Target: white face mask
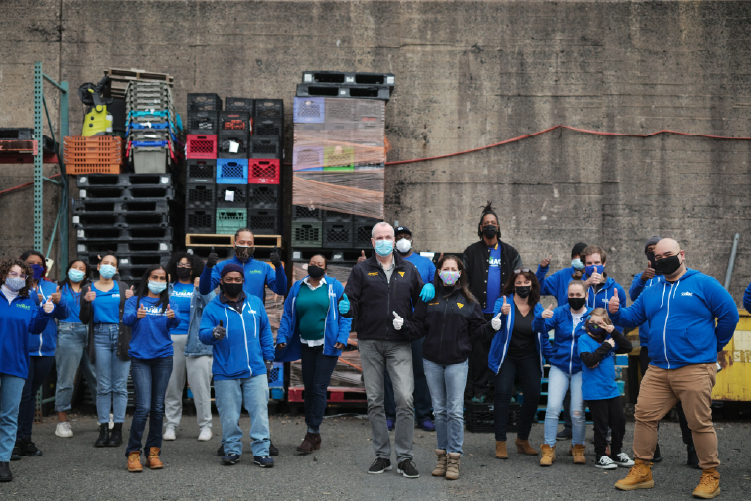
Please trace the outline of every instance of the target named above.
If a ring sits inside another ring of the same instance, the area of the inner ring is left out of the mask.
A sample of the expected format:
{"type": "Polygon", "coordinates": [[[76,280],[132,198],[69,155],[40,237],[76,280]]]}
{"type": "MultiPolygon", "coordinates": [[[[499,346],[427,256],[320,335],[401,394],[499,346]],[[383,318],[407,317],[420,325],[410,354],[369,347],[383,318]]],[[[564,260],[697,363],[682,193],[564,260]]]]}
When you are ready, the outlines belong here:
{"type": "Polygon", "coordinates": [[[412,246],[412,242],[409,239],[403,238],[396,242],[396,249],[401,253],[408,253],[412,246]]]}

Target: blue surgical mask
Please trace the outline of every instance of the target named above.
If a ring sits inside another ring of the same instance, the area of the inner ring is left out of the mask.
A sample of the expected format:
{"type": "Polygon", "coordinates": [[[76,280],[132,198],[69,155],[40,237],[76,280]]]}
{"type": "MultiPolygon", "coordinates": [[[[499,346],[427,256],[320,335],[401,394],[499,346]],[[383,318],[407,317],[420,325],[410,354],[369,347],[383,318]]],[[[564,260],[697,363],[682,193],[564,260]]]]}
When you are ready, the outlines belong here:
{"type": "Polygon", "coordinates": [[[388,256],[388,255],[392,254],[393,250],[393,241],[389,240],[378,240],[375,244],[375,251],[379,256],[384,257],[388,256]]]}
{"type": "Polygon", "coordinates": [[[83,280],[85,276],[85,272],[75,269],[71,268],[68,272],[68,276],[71,282],[75,283],[79,283],[83,280]]]}
{"type": "Polygon", "coordinates": [[[110,279],[111,278],[115,275],[117,271],[115,267],[111,265],[105,264],[106,265],[101,265],[99,271],[100,276],[106,279],[110,279]]]}
{"type": "Polygon", "coordinates": [[[155,294],[159,294],[164,291],[167,287],[167,283],[165,282],[161,282],[149,281],[148,283],[148,287],[151,292],[155,294]]]}
{"type": "Polygon", "coordinates": [[[44,267],[40,265],[36,264],[31,264],[30,267],[32,268],[33,272],[33,276],[34,280],[38,280],[43,277],[44,273],[44,267]]]}
{"type": "Polygon", "coordinates": [[[591,277],[593,273],[595,273],[602,274],[604,270],[604,266],[602,265],[591,265],[585,267],[585,274],[589,277],[591,277]]]}
{"type": "Polygon", "coordinates": [[[577,258],[576,259],[572,259],[571,264],[572,267],[577,270],[581,270],[584,269],[584,265],[581,259],[577,258]]]}

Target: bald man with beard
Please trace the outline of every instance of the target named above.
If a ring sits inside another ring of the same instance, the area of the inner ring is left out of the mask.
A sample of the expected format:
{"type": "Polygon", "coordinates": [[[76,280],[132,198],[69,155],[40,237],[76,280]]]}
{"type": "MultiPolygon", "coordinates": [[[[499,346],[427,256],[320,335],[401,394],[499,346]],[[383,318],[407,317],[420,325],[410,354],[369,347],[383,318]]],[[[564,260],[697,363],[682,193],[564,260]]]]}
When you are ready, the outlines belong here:
{"type": "Polygon", "coordinates": [[[717,440],[711,415],[712,390],[715,383],[717,354],[731,339],[739,318],[738,311],[732,298],[716,279],[687,268],[685,264],[685,252],[674,239],[661,239],[655,247],[655,269],[664,276],[665,282],[646,288],[630,308],[621,308],[617,296],[613,297],[608,306],[610,316],[614,324],[623,328],[632,328],[649,322],[648,343],[651,359],[649,367],[642,381],[635,411],[634,449],[635,463],[627,477],[614,484],[619,491],[654,487],[651,466],[657,439],[657,424],[676,403],[681,402],[692,434],[702,472],[699,484],[693,492],[694,497],[709,499],[720,494],[718,465],[717,440]]]}

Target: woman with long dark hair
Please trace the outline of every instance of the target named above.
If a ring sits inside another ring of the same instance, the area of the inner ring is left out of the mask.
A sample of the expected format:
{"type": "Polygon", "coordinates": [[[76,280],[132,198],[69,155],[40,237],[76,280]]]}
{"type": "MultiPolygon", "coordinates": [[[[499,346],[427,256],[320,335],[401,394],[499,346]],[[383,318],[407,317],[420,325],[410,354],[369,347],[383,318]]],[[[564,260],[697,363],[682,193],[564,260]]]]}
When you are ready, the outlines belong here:
{"type": "Polygon", "coordinates": [[[136,294],[126,302],[123,323],[133,330],[128,354],[131,358],[131,373],[135,391],[136,404],[130,430],[130,436],[126,452],[128,470],[132,472],[142,472],[141,460],[142,438],[148,418],[149,422],[149,433],[145,448],[148,452],[147,465],[152,469],[162,469],[163,464],[160,458],[165,395],[172,369],[173,346],[169,331],[180,324],[178,304],[169,298],[167,271],[160,265],[152,265],[146,272],[141,280],[136,294]]]}
{"type": "Polygon", "coordinates": [[[86,262],[79,260],[74,260],[69,263],[65,273],[65,278],[61,283],[61,293],[69,311],[69,316],[58,323],[58,337],[55,358],[57,377],[55,396],[55,407],[58,414],[58,422],[55,433],[58,437],[69,438],[74,435],[67,419],[67,411],[71,409],[71,402],[73,394],[75,377],[80,365],[82,373],[88,384],[92,396],[96,396],[97,383],[95,374],[86,349],[88,332],[87,327],[80,319],[81,295],[82,291],[90,282],[90,267],[86,262]]]}
{"type": "Polygon", "coordinates": [[[496,444],[496,458],[508,459],[506,443],[506,430],[515,377],[519,376],[524,396],[515,444],[519,453],[527,455],[537,455],[538,451],[531,447],[528,439],[539,401],[543,371],[543,354],[548,360],[553,353],[547,332],[535,332],[532,325],[535,315],[541,315],[543,309],[539,302],[539,283],[534,273],[527,269],[515,269],[503,288],[503,296],[496,301],[492,326],[497,331],[492,341],[488,361],[488,365],[495,375],[494,413],[496,444]]]}
{"type": "Polygon", "coordinates": [[[169,289],[170,298],[176,302],[179,310],[180,324],[170,329],[174,352],[172,373],[170,377],[165,399],[165,418],[166,422],[163,440],[176,440],[175,428],[179,425],[182,415],[182,399],[186,378],[192,392],[199,429],[198,441],[208,441],[213,437],[211,407],[211,381],[213,357],[213,347],[202,343],[197,336],[204,307],[216,296],[214,290],[206,295],[200,294],[198,285],[204,266],[203,261],[197,256],[183,252],[178,252],[173,254],[167,266],[168,276],[171,282],[169,289]]]}

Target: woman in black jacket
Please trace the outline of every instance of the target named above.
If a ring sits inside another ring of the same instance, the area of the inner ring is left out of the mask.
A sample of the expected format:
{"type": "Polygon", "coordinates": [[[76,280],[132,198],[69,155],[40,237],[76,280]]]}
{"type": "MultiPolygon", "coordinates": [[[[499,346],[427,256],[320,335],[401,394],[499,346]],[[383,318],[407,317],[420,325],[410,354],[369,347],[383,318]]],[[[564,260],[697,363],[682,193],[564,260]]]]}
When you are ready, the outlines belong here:
{"type": "Polygon", "coordinates": [[[468,282],[462,261],[454,255],[446,255],[439,261],[434,282],[436,290],[435,298],[427,303],[419,301],[415,309],[411,331],[415,338],[426,336],[423,346],[423,363],[434,411],[438,446],[436,450],[438,464],[432,474],[452,480],[459,478],[459,462],[462,454],[463,434],[463,402],[468,370],[468,358],[472,350],[471,338],[482,338],[492,334],[492,329],[483,316],[481,307],[468,288],[468,282]]]}

